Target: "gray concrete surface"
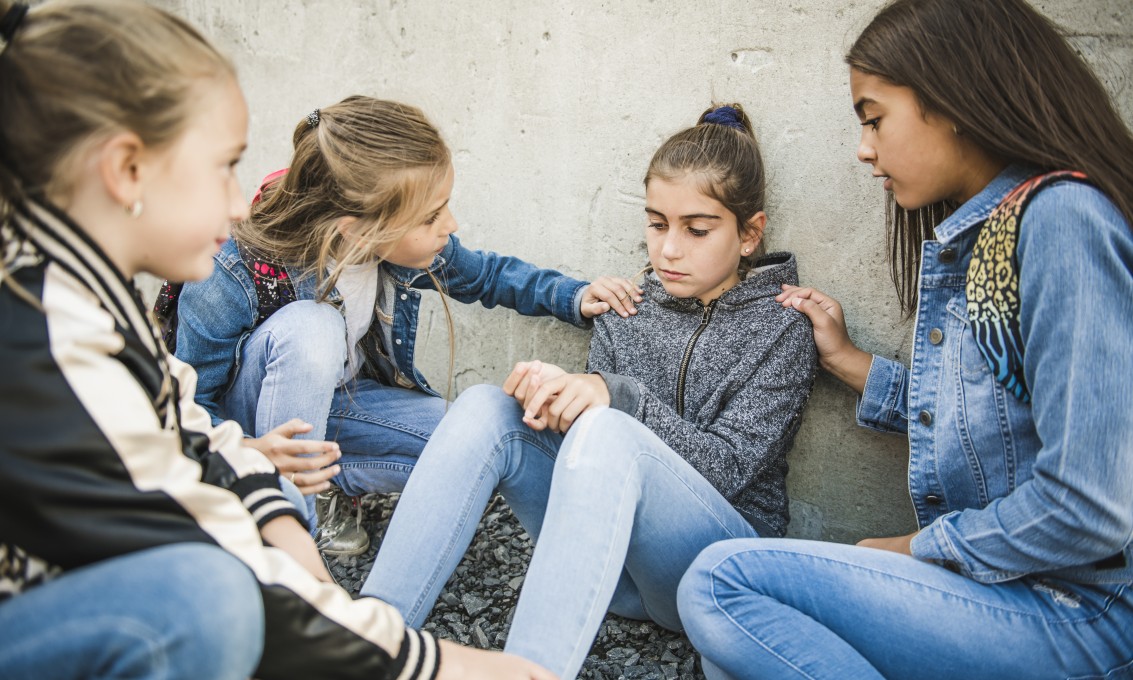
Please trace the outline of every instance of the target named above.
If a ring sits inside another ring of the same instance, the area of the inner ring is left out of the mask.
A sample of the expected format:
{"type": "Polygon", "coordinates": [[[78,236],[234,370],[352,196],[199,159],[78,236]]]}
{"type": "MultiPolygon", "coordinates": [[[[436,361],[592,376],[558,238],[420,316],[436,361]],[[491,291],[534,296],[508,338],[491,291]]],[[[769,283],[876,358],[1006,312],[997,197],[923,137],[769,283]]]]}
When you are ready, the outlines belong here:
{"type": "MultiPolygon", "coordinates": [[[[803,280],[842,299],[854,338],[862,347],[888,357],[907,358],[912,325],[900,319],[885,265],[882,188],[855,159],[858,126],[851,107],[843,52],[881,3],[877,0],[790,0],[781,2],[650,0],[644,2],[511,0],[469,2],[417,0],[153,0],[196,24],[234,58],[251,109],[250,148],[239,172],[249,197],[261,176],[286,164],[292,127],[309,111],[357,92],[421,105],[443,132],[454,153],[457,182],[452,204],[466,244],[516,255],[580,277],[634,273],[646,260],[642,239],[643,173],[653,151],[666,136],[687,125],[713,100],[741,102],[753,117],[770,172],[769,246],[798,253],[803,280]]],[[[905,479],[905,440],[871,433],[854,426],[852,393],[825,374],[819,379],[791,460],[793,536],[847,541],[911,530],[914,525],[905,479]]],[[[455,304],[455,393],[474,383],[502,381],[513,362],[538,357],[576,370],[584,366],[588,334],[550,320],[522,318],[510,312],[455,304]]],[[[1128,0],[1042,0],[1035,4],[1063,26],[1112,91],[1126,120],[1133,120],[1133,4],[1128,0]]],[[[433,384],[444,384],[449,341],[441,308],[434,299],[423,311],[419,334],[422,364],[433,384]]]]}

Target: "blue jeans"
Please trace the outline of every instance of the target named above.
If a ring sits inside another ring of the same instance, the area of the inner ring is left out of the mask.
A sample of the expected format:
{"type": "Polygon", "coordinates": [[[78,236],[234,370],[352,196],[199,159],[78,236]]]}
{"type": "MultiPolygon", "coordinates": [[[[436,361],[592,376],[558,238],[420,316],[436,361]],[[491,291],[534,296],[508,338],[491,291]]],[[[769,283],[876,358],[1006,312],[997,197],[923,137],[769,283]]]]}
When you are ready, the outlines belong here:
{"type": "Polygon", "coordinates": [[[680,584],[679,605],[689,638],[701,653],[708,678],[964,678],[1133,678],[1133,589],[1126,585],[1088,586],[1061,581],[1026,578],[988,586],[941,567],[895,553],[840,544],[785,539],[723,541],[704,550],[680,584]]]}
{"type": "Polygon", "coordinates": [[[537,544],[515,613],[505,650],[540,663],[561,677],[575,677],[608,610],[629,618],[650,619],[673,630],[682,627],[676,607],[676,589],[682,574],[702,548],[719,539],[756,536],[751,526],[706,480],[646,427],[624,413],[610,409],[591,410],[576,422],[565,438],[547,431],[535,432],[522,423],[522,407],[496,387],[480,386],[465,390],[435,432],[404,491],[362,593],[381,598],[398,608],[410,626],[420,627],[471,542],[481,515],[494,490],[498,489],[537,544]]]}
{"type": "Polygon", "coordinates": [[[347,354],[345,322],[340,312],[330,304],[301,300],[284,306],[255,329],[242,346],[239,371],[223,402],[226,416],[237,421],[249,433],[259,437],[294,417],[309,423],[315,428],[297,439],[337,441],[342,451],[341,472],[332,480],[349,495],[401,491],[425,443],[445,412],[445,400],[414,390],[384,385],[370,378],[357,378],[340,387],[347,354]]]}
{"type": "Polygon", "coordinates": [[[151,679],[248,678],[258,665],[264,644],[264,613],[258,585],[250,570],[234,557],[215,546],[203,544],[175,544],[119,557],[72,571],[0,604],[0,677],[7,679],[147,678],[151,679]]]}

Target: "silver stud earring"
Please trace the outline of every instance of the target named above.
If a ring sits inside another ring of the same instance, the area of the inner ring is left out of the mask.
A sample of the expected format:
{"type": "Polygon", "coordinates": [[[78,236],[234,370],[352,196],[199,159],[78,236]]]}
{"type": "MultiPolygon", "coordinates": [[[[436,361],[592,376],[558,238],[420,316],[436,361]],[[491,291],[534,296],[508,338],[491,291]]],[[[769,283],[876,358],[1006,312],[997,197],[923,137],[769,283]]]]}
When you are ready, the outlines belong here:
{"type": "Polygon", "coordinates": [[[137,200],[125,207],[127,214],[132,218],[136,219],[140,217],[143,211],[144,206],[141,200],[137,200]]]}
{"type": "Polygon", "coordinates": [[[746,255],[750,253],[751,252],[750,248],[746,248],[742,251],[746,255]]]}

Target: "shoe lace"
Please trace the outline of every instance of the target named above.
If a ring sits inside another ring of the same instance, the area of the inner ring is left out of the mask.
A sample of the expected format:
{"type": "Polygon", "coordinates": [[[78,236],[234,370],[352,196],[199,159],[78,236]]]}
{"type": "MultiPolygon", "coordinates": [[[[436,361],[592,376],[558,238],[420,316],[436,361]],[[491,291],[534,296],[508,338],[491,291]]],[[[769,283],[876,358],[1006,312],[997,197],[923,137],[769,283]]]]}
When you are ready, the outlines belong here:
{"type": "MultiPolygon", "coordinates": [[[[343,492],[335,490],[330,493],[326,516],[325,525],[320,528],[318,545],[323,546],[342,531],[351,517],[342,511],[342,504],[339,499],[348,499],[343,492]]],[[[362,523],[362,507],[357,498],[348,498],[355,511],[353,519],[356,526],[360,528],[362,523]]]]}

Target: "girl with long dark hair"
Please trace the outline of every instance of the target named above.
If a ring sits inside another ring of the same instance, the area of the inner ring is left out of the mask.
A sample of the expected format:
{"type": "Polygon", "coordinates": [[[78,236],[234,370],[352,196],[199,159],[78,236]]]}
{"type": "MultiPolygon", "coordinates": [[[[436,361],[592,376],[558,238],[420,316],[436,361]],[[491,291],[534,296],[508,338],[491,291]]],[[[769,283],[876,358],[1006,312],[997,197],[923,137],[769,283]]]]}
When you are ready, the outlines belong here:
{"type": "Polygon", "coordinates": [[[815,289],[785,286],[779,301],[811,318],[822,366],[859,393],[858,424],[909,437],[909,489],[920,530],[907,536],[863,540],[856,546],[784,539],[727,541],[706,549],[682,579],[679,602],[682,619],[710,677],[905,678],[1122,677],[1133,671],[1133,386],[1133,231],[1133,138],[1097,79],[1048,20],[1021,0],[898,0],[879,12],[848,54],[853,105],[863,126],[858,155],[890,193],[891,267],[904,310],[917,318],[910,368],[853,345],[838,301],[815,289]]]}

